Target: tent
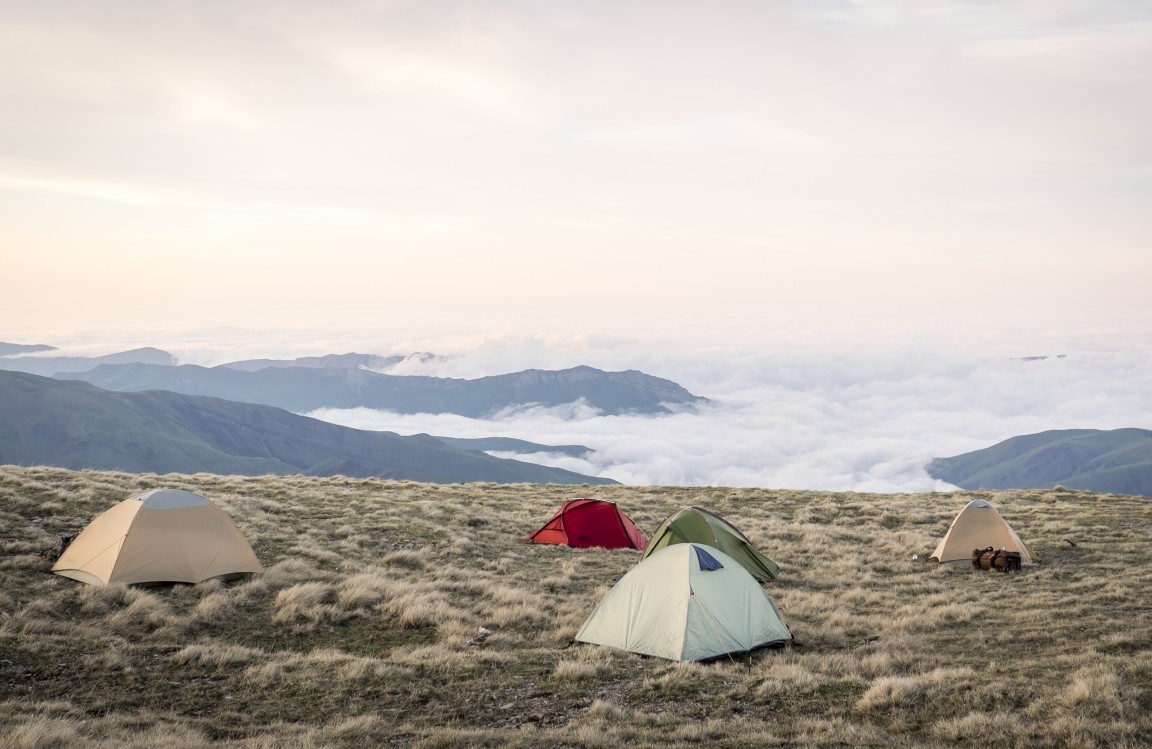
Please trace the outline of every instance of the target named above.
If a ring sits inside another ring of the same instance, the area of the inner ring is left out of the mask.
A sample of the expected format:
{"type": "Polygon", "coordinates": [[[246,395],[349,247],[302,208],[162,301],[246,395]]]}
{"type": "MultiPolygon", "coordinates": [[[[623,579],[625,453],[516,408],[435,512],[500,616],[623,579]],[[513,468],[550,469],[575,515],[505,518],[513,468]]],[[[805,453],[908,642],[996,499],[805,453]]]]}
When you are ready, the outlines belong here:
{"type": "Polygon", "coordinates": [[[168,582],[196,583],[215,577],[257,572],[262,568],[245,537],[232,521],[216,504],[193,492],[173,489],[157,489],[132,496],[99,515],[66,548],[51,570],[57,574],[95,585],[114,583],[134,584],[168,582]]]}
{"type": "Polygon", "coordinates": [[[788,641],[792,638],[777,609],[758,582],[736,560],[719,550],[702,544],[688,543],[668,546],[642,560],[610,589],[575,635],[575,641],[603,645],[676,661],[699,661],[788,641]]]}
{"type": "Polygon", "coordinates": [[[598,547],[613,549],[630,549],[644,550],[648,543],[642,532],[613,502],[601,500],[580,498],[566,501],[546,524],[526,539],[526,543],[557,544],[580,548],[598,547]]]}
{"type": "Polygon", "coordinates": [[[930,557],[942,562],[961,561],[971,561],[973,550],[991,546],[1021,553],[1021,564],[1028,565],[1039,561],[1038,557],[1019,537],[989,502],[977,498],[968,503],[956,517],[930,557]]]}
{"type": "Polygon", "coordinates": [[[776,563],[758,551],[741,532],[725,520],[714,513],[699,507],[691,506],[681,508],[667,517],[652,535],[645,553],[646,557],[669,545],[690,542],[701,543],[720,549],[743,565],[758,581],[763,582],[776,579],[780,571],[776,563]]]}

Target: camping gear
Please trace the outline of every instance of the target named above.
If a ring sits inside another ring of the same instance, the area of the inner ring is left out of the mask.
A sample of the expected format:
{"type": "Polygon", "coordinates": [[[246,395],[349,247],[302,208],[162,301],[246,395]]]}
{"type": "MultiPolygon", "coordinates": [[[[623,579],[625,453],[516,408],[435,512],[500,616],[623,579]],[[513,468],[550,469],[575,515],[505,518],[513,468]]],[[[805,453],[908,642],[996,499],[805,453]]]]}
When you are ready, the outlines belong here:
{"type": "Polygon", "coordinates": [[[523,541],[527,543],[556,544],[580,548],[598,547],[612,549],[631,549],[644,550],[648,542],[643,533],[613,502],[593,499],[581,498],[566,501],[545,525],[523,541]]]}
{"type": "Polygon", "coordinates": [[[115,583],[136,584],[171,582],[197,583],[210,578],[257,572],[263,570],[245,537],[232,521],[216,504],[193,492],[174,489],[157,489],[132,496],[99,515],[64,550],[51,570],[57,574],[95,585],[115,583]]]}
{"type": "Polygon", "coordinates": [[[990,503],[982,499],[976,499],[968,503],[956,517],[930,557],[942,562],[970,560],[973,550],[991,547],[1020,553],[1022,566],[1040,561],[1038,557],[1019,537],[990,503]]]}
{"type": "Polygon", "coordinates": [[[45,549],[40,552],[40,557],[55,562],[66,551],[68,547],[76,538],[76,534],[61,534],[56,544],[52,547],[45,549]]]}
{"type": "Polygon", "coordinates": [[[984,549],[974,549],[972,553],[972,563],[974,568],[985,571],[993,569],[1006,573],[1013,571],[1021,571],[1021,561],[1022,557],[1020,553],[992,547],[988,547],[984,549]]]}
{"type": "Polygon", "coordinates": [[[777,608],[753,576],[742,565],[719,549],[694,542],[668,546],[640,561],[609,590],[575,635],[574,641],[602,645],[676,661],[701,661],[788,641],[793,639],[777,608]]]}
{"type": "Polygon", "coordinates": [[[697,506],[683,507],[669,515],[653,533],[645,553],[645,558],[672,544],[695,542],[718,548],[739,562],[760,582],[777,579],[780,572],[777,564],[757,550],[739,530],[715,513],[697,506]]]}

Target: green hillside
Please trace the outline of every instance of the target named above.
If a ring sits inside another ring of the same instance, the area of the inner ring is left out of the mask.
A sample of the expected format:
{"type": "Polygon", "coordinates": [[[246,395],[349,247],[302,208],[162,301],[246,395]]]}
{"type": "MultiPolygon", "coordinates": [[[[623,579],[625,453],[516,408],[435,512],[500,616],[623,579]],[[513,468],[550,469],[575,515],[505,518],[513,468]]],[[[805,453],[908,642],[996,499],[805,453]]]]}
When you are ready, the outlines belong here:
{"type": "Polygon", "coordinates": [[[471,450],[477,450],[487,452],[503,452],[524,455],[531,454],[550,453],[561,454],[573,457],[581,457],[593,451],[585,445],[546,445],[513,438],[499,437],[465,438],[456,438],[439,436],[438,438],[447,444],[471,450]]]}
{"type": "Polygon", "coordinates": [[[1101,492],[1152,496],[1152,431],[1130,428],[1106,431],[1085,429],[1048,431],[1009,439],[987,448],[957,456],[932,460],[927,469],[930,475],[965,489],[1031,489],[1057,486],[1101,492]]]}
{"type": "Polygon", "coordinates": [[[525,462],[495,458],[478,451],[455,446],[428,435],[407,436],[342,427],[270,407],[165,392],[111,393],[80,381],[65,381],[14,372],[0,372],[0,463],[145,472],[171,472],[255,475],[268,474],[296,474],[370,476],[437,482],[488,481],[502,483],[606,484],[614,481],[525,462]]]}

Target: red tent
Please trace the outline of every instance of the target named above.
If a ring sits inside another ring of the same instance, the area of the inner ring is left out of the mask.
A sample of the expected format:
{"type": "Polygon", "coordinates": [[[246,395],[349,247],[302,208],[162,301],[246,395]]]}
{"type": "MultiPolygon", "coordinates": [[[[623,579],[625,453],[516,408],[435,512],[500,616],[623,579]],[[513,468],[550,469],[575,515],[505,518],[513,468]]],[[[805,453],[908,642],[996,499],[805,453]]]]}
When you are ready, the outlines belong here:
{"type": "Polygon", "coordinates": [[[629,548],[644,550],[648,541],[637,527],[613,502],[593,499],[574,499],[565,502],[548,522],[524,541],[531,543],[556,544],[580,548],[599,547],[612,549],[629,548]]]}

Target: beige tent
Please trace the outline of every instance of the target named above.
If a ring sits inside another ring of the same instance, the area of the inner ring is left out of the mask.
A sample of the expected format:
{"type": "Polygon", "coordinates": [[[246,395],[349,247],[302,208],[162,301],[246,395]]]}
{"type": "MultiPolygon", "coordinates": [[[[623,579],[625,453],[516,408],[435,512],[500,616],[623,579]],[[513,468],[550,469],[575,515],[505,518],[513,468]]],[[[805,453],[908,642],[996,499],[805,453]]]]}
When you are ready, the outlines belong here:
{"type": "Polygon", "coordinates": [[[214,503],[197,494],[185,490],[159,489],[132,496],[96,517],[65,550],[52,569],[57,574],[95,585],[114,583],[133,584],[167,582],[197,583],[215,577],[256,572],[262,569],[245,537],[226,514],[214,503]]]}
{"type": "Polygon", "coordinates": [[[1020,552],[1022,565],[1028,565],[1040,560],[1019,537],[991,504],[984,500],[978,499],[972,501],[958,514],[930,557],[942,562],[961,561],[971,561],[973,550],[991,547],[1020,552]]]}
{"type": "Polygon", "coordinates": [[[610,589],[575,635],[575,641],[602,645],[677,661],[700,661],[791,640],[791,635],[774,603],[753,576],[738,561],[716,548],[696,543],[680,543],[665,547],[637,564],[610,589]]]}

